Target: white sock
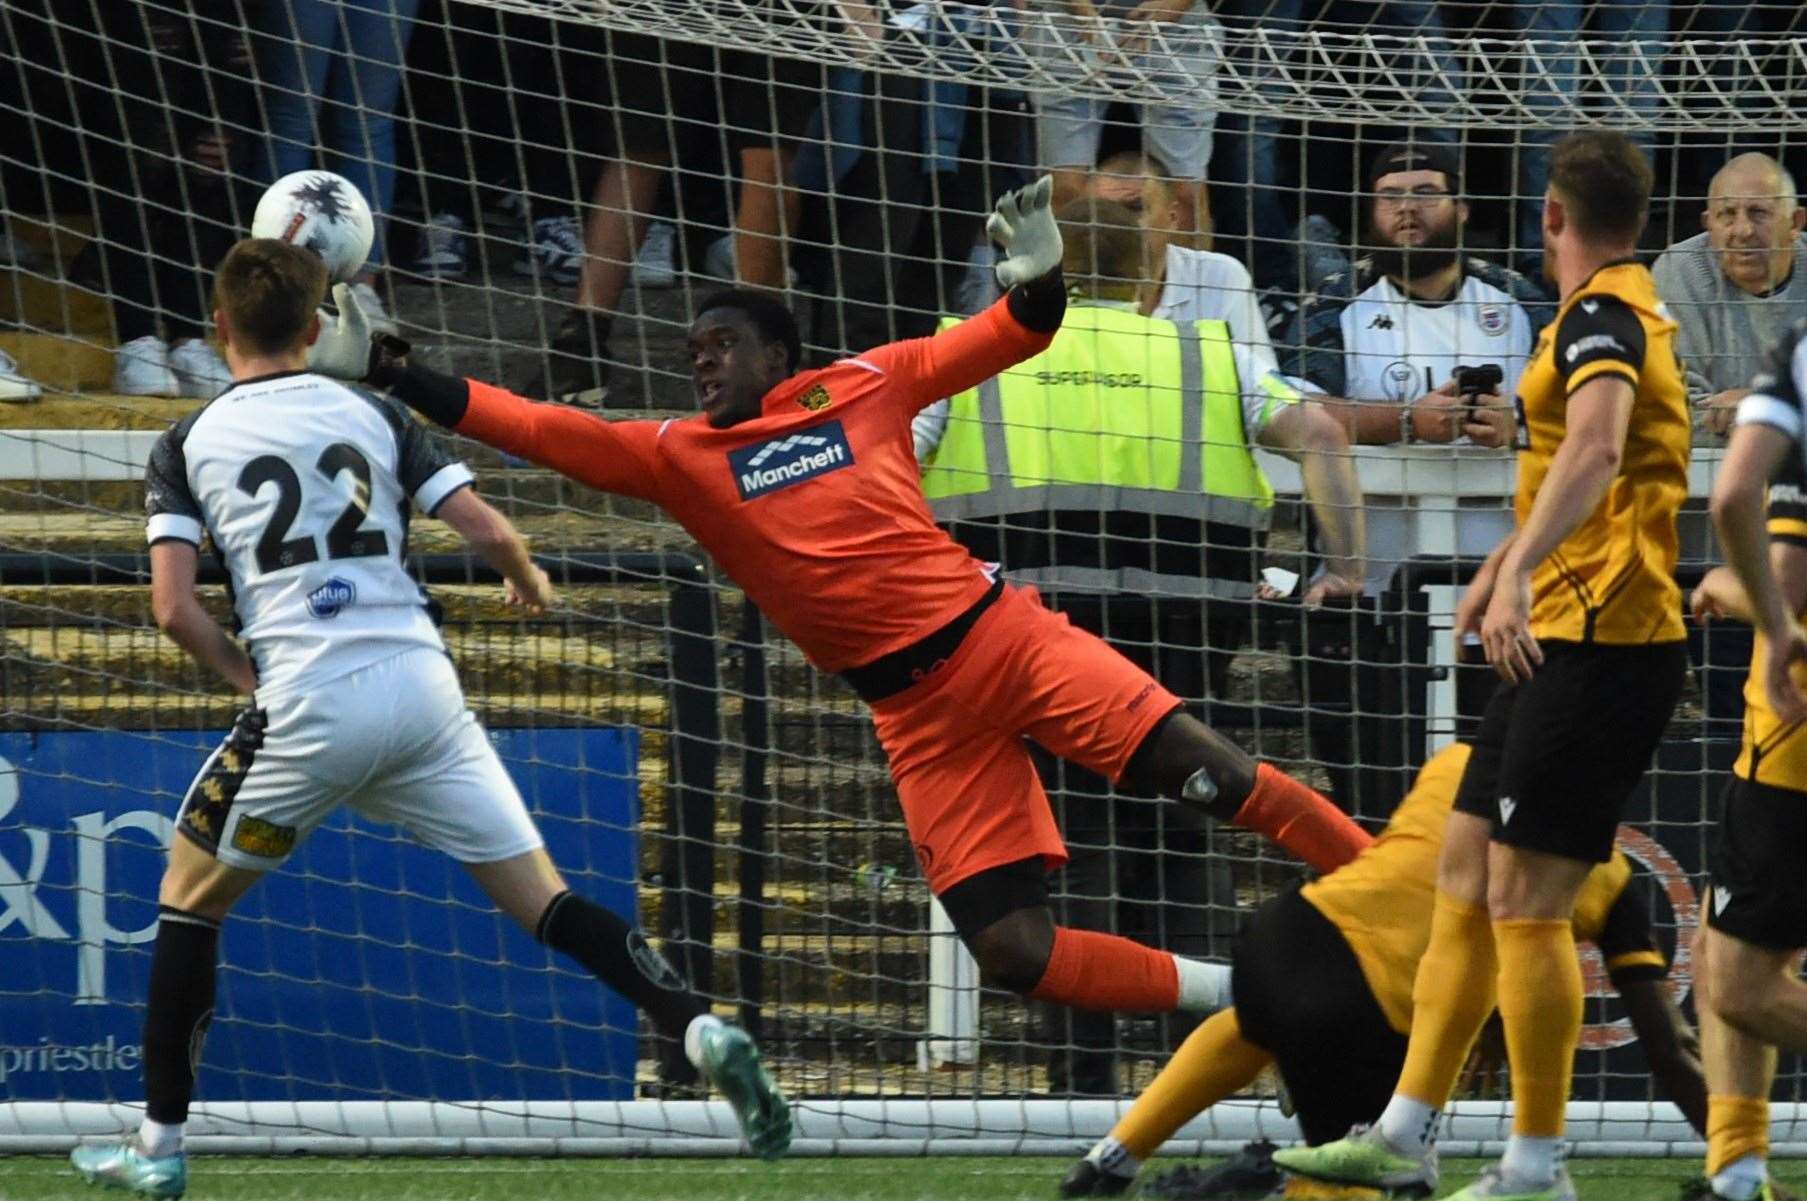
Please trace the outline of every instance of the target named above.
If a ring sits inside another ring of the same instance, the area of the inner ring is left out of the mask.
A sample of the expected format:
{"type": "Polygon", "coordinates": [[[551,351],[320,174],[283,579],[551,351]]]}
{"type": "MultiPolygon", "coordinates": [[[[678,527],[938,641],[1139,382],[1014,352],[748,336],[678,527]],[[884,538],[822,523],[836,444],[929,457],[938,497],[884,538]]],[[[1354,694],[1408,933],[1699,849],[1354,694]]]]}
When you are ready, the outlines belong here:
{"type": "Polygon", "coordinates": [[[712,1014],[702,1014],[692,1019],[686,1030],[684,1037],[684,1048],[687,1058],[700,1072],[703,1068],[703,1053],[702,1040],[704,1032],[725,1025],[723,1021],[712,1014]]]}
{"type": "Polygon", "coordinates": [[[182,1149],[185,1123],[162,1124],[146,1118],[142,1121],[139,1133],[139,1140],[146,1155],[153,1158],[160,1158],[178,1154],[182,1149]]]}
{"type": "Polygon", "coordinates": [[[1389,1144],[1403,1153],[1423,1156],[1434,1143],[1440,1111],[1421,1101],[1396,1093],[1389,1101],[1377,1124],[1377,1129],[1389,1144]]]}
{"type": "Polygon", "coordinates": [[[1500,1166],[1503,1175],[1515,1182],[1522,1182],[1541,1187],[1546,1186],[1555,1179],[1557,1168],[1557,1155],[1562,1140],[1557,1137],[1533,1137],[1514,1134],[1509,1139],[1500,1166]]]}
{"type": "Polygon", "coordinates": [[[1188,1013],[1211,1014],[1231,1005],[1230,981],[1231,969],[1229,964],[1211,963],[1174,956],[1178,971],[1179,990],[1178,1009],[1188,1013]]]}
{"type": "Polygon", "coordinates": [[[1715,1194],[1729,1201],[1749,1201],[1756,1196],[1767,1178],[1767,1163],[1764,1157],[1754,1154],[1749,1154],[1733,1162],[1711,1177],[1711,1184],[1715,1194]]]}
{"type": "Polygon", "coordinates": [[[1132,1179],[1140,1168],[1140,1161],[1128,1152],[1124,1146],[1115,1139],[1107,1136],[1099,1141],[1084,1157],[1106,1175],[1132,1179]]]}

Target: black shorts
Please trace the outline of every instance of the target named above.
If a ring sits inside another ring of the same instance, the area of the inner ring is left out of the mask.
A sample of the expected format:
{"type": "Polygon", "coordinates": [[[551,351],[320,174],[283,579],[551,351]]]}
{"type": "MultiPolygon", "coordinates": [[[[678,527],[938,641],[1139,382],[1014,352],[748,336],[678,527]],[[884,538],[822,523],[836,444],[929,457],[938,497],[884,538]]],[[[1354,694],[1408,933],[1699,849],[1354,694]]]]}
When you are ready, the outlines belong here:
{"type": "Polygon", "coordinates": [[[1777,951],[1792,951],[1807,947],[1807,873],[1802,872],[1807,843],[1807,793],[1769,786],[1734,776],[1726,790],[1723,815],[1717,824],[1708,859],[1712,891],[1707,910],[1709,926],[1745,943],[1777,951]]]}
{"type": "Polygon", "coordinates": [[[1038,855],[985,869],[958,882],[937,896],[963,943],[970,947],[977,934],[997,921],[1021,909],[1047,907],[1050,902],[1049,877],[1043,859],[1038,855]]]}
{"type": "Polygon", "coordinates": [[[1455,810],[1491,821],[1494,842],[1586,862],[1605,862],[1610,856],[1625,804],[1647,770],[1682,691],[1688,669],[1684,642],[1623,646],[1552,642],[1543,644],[1544,662],[1525,683],[1497,688],[1483,716],[1455,804],[1455,810]]]}
{"type": "Polygon", "coordinates": [[[745,51],[719,51],[707,45],[610,32],[606,59],[608,79],[619,127],[619,150],[677,158],[679,146],[699,136],[725,136],[728,147],[736,149],[769,143],[774,136],[798,137],[807,133],[812,116],[823,107],[826,85],[824,67],[812,62],[745,51]]]}
{"type": "Polygon", "coordinates": [[[1293,1100],[1304,1137],[1312,1146],[1343,1137],[1355,1123],[1372,1121],[1390,1099],[1405,1060],[1407,1037],[1391,1028],[1371,990],[1352,949],[1331,921],[1294,889],[1268,901],[1252,914],[1241,933],[1232,964],[1232,992],[1239,1026],[1245,1039],[1273,1055],[1293,1100]]]}

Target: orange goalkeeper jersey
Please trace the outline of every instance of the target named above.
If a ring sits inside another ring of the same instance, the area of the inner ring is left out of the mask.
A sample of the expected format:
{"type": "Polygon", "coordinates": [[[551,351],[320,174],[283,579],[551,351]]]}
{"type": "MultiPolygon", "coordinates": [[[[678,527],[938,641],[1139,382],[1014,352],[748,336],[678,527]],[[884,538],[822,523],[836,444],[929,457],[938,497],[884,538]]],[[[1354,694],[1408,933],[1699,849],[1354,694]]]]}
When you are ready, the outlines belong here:
{"type": "Polygon", "coordinates": [[[921,407],[970,388],[1046,348],[1052,337],[1021,326],[1001,300],[979,316],[928,338],[901,341],[791,378],[765,395],[762,415],[727,429],[713,429],[700,414],[682,419],[613,421],[559,405],[534,403],[496,387],[469,380],[469,405],[456,431],[539,463],[593,487],[655,502],[677,520],[817,667],[832,672],[866,664],[924,638],[977,602],[990,584],[983,567],[936,525],[923,496],[910,423],[921,407]]]}

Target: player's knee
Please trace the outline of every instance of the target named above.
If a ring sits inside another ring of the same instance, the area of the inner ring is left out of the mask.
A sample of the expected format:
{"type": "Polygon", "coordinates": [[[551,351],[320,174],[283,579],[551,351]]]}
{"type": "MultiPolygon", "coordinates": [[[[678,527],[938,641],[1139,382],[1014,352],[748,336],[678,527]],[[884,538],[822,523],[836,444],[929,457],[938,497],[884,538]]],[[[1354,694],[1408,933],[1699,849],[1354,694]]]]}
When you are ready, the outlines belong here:
{"type": "Polygon", "coordinates": [[[971,940],[970,949],[979,967],[983,982],[988,986],[1023,994],[1031,992],[1042,979],[1052,953],[1053,929],[1051,918],[1042,910],[1040,915],[1046,921],[1037,921],[1024,910],[999,920],[980,931],[971,940]]]}
{"type": "Polygon", "coordinates": [[[1247,799],[1254,787],[1257,765],[1253,757],[1188,713],[1177,712],[1156,727],[1132,756],[1124,777],[1137,787],[1170,798],[1186,800],[1187,784],[1204,771],[1216,793],[1204,806],[1211,816],[1228,821],[1247,799]]]}

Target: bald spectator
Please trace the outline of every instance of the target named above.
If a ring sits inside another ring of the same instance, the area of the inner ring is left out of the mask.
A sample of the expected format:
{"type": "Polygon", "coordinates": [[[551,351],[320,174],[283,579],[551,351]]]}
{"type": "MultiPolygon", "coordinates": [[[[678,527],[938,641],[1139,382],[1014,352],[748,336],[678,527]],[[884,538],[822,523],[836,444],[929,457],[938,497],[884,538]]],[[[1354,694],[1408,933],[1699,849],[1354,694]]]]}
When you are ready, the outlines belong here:
{"type": "Polygon", "coordinates": [[[1807,211],[1799,206],[1794,178],[1776,159],[1762,153],[1748,153],[1729,160],[1712,179],[1702,222],[1704,231],[1669,248],[1653,267],[1657,288],[1679,326],[1675,347],[1686,369],[1692,400],[1704,410],[1704,425],[1715,434],[1726,434],[1750,378],[1762,367],[1766,348],[1775,345],[1796,320],[1807,316],[1807,273],[1795,270],[1806,245],[1807,211]]]}

